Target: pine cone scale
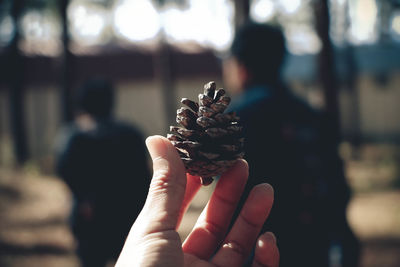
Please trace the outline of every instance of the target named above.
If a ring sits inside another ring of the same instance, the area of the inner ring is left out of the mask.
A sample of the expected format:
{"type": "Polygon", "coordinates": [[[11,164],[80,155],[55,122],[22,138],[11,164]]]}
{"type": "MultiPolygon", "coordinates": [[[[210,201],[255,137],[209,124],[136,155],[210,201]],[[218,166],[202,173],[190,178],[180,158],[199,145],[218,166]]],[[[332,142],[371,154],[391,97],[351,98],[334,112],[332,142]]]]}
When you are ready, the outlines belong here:
{"type": "Polygon", "coordinates": [[[213,99],[207,95],[201,94],[199,94],[199,99],[200,105],[208,107],[213,103],[213,99]]]}
{"type": "Polygon", "coordinates": [[[195,102],[186,98],[183,98],[181,101],[181,103],[185,105],[193,111],[196,112],[198,111],[199,107],[198,103],[195,102]]]}

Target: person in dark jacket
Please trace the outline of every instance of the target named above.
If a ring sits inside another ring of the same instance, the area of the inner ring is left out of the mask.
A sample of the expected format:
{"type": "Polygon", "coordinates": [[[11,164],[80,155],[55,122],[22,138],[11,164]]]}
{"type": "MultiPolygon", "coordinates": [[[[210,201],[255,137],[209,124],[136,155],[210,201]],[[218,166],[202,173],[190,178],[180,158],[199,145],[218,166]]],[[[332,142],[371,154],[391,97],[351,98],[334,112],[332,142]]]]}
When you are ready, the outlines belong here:
{"type": "Polygon", "coordinates": [[[275,188],[275,201],[270,218],[264,226],[263,231],[267,230],[276,233],[281,256],[281,267],[303,266],[314,267],[334,266],[353,267],[358,265],[359,245],[348,224],[346,217],[346,209],[350,196],[350,191],[343,172],[342,162],[338,155],[338,142],[333,129],[323,113],[313,109],[303,101],[293,95],[284,85],[281,78],[282,68],[286,52],[284,36],[278,28],[262,24],[248,23],[238,30],[231,47],[231,55],[224,63],[225,86],[233,93],[234,97],[229,109],[236,112],[244,129],[245,145],[245,158],[249,163],[250,169],[249,180],[239,206],[239,211],[249,191],[253,186],[262,182],[269,182],[275,188]]]}
{"type": "Polygon", "coordinates": [[[78,114],[65,139],[65,144],[60,150],[57,161],[57,172],[68,184],[75,198],[75,207],[71,218],[73,230],[78,242],[78,253],[84,266],[94,266],[98,267],[105,266],[110,259],[116,260],[121,250],[130,228],[144,204],[150,179],[145,146],[143,137],[137,129],[130,125],[115,120],[112,116],[114,89],[109,81],[98,79],[93,79],[86,82],[79,91],[77,105],[78,114]]]}

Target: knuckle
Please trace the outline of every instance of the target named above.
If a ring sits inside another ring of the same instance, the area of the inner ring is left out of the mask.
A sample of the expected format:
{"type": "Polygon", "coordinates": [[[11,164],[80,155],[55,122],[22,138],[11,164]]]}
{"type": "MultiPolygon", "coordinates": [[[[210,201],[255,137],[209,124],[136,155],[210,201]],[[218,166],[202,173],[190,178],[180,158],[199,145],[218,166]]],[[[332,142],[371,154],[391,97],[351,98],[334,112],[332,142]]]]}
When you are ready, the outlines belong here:
{"type": "Polygon", "coordinates": [[[215,223],[211,221],[206,221],[204,227],[204,228],[208,230],[211,235],[214,236],[215,239],[218,240],[222,239],[226,231],[226,229],[220,225],[215,223]]]}
{"type": "Polygon", "coordinates": [[[166,192],[171,185],[170,180],[170,172],[167,168],[166,170],[162,169],[164,170],[158,170],[155,172],[154,172],[152,180],[150,186],[150,192],[154,193],[159,192],[159,193],[166,192]]]}
{"type": "Polygon", "coordinates": [[[167,194],[168,192],[172,193],[176,193],[185,192],[186,182],[185,178],[183,180],[177,177],[177,175],[174,171],[169,168],[162,169],[159,169],[154,172],[153,177],[150,184],[149,193],[152,195],[160,195],[167,194]]]}
{"type": "Polygon", "coordinates": [[[247,255],[247,251],[242,244],[233,240],[225,241],[222,247],[223,249],[227,249],[232,251],[234,253],[241,257],[241,258],[246,256],[247,255]]]}

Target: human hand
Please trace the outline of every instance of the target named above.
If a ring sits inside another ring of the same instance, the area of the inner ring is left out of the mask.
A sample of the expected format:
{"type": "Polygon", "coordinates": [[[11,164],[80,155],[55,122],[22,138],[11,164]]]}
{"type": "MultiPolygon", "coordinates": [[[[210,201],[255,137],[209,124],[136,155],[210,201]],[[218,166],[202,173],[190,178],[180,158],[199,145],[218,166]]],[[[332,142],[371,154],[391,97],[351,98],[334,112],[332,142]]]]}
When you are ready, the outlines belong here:
{"type": "Polygon", "coordinates": [[[200,216],[193,229],[182,245],[177,229],[185,212],[194,196],[201,186],[199,177],[185,175],[185,168],[175,148],[166,138],[159,136],[147,138],[146,143],[152,159],[154,172],[146,202],[140,214],[132,227],[120,256],[115,267],[150,266],[194,266],[199,267],[226,266],[233,267],[242,265],[255,246],[254,267],[264,266],[271,267],[277,267],[279,263],[279,253],[274,235],[266,232],[257,239],[260,230],[270,211],[273,201],[273,188],[267,184],[260,184],[252,190],[242,210],[230,232],[226,235],[231,219],[248,177],[248,165],[244,160],[240,160],[228,171],[221,177],[207,205],[200,216]]]}

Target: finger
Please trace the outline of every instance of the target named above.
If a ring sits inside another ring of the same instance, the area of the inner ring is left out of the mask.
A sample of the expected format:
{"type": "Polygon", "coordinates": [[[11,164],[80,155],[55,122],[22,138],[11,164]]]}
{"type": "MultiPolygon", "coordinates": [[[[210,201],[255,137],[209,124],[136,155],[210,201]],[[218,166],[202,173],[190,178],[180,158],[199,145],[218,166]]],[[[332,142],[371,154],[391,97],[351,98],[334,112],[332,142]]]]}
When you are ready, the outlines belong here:
{"type": "Polygon", "coordinates": [[[175,148],[167,138],[160,136],[152,136],[146,139],[146,144],[153,162],[153,175],[149,190],[148,196],[144,208],[144,213],[149,217],[152,222],[151,227],[148,231],[162,231],[175,229],[177,224],[181,206],[185,195],[186,180],[185,169],[183,164],[175,148]]]}
{"type": "Polygon", "coordinates": [[[279,252],[278,248],[276,244],[276,239],[273,233],[269,232],[267,232],[262,235],[261,235],[257,241],[254,260],[252,266],[253,267],[278,267],[279,265],[279,252]]]}
{"type": "Polygon", "coordinates": [[[260,230],[268,215],[272,206],[273,200],[273,190],[271,186],[267,184],[260,184],[253,188],[240,213],[235,223],[220,249],[212,260],[212,262],[219,266],[241,266],[250,253],[253,247],[260,230]]]}
{"type": "Polygon", "coordinates": [[[239,160],[230,170],[223,174],[216,186],[215,190],[208,203],[199,218],[194,228],[185,241],[183,245],[183,251],[197,256],[202,259],[209,259],[215,251],[222,241],[230,224],[231,219],[246,183],[248,175],[248,166],[247,162],[243,160],[239,160]]]}
{"type": "Polygon", "coordinates": [[[187,177],[187,181],[185,194],[183,202],[181,208],[177,224],[177,228],[178,228],[180,224],[184,214],[185,214],[190,204],[194,197],[201,187],[202,186],[201,182],[200,177],[187,174],[186,177],[187,177]]]}

